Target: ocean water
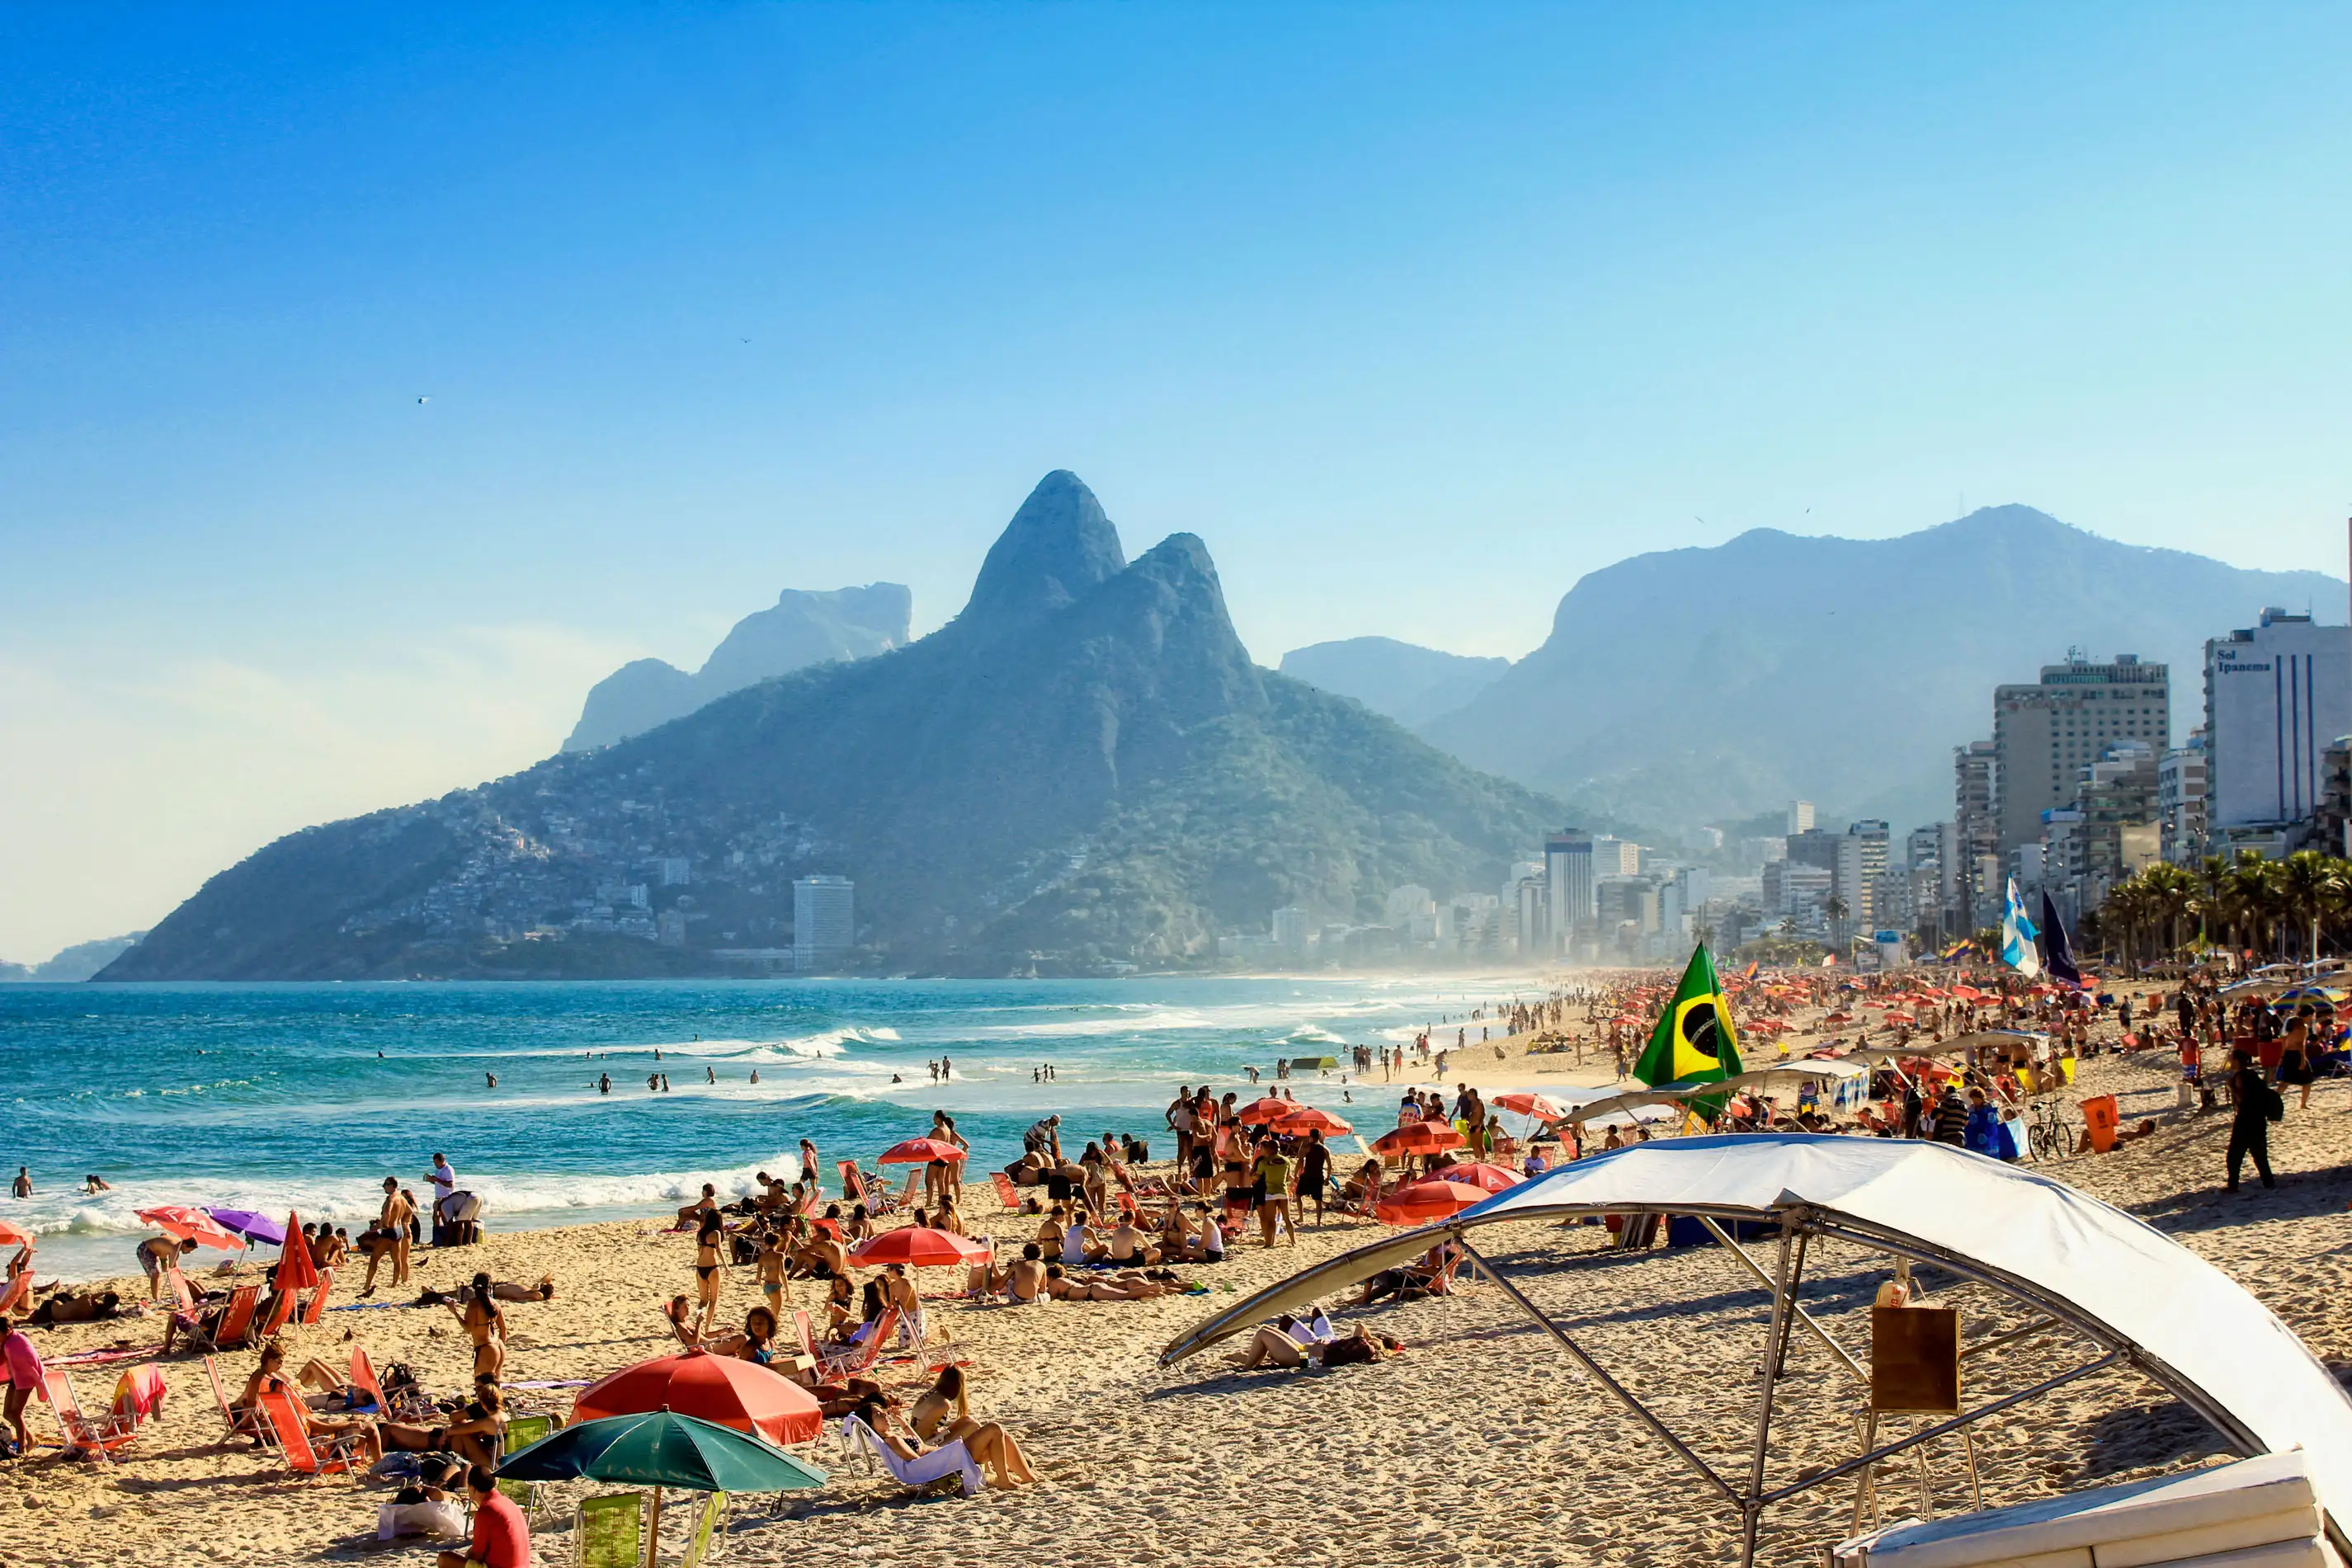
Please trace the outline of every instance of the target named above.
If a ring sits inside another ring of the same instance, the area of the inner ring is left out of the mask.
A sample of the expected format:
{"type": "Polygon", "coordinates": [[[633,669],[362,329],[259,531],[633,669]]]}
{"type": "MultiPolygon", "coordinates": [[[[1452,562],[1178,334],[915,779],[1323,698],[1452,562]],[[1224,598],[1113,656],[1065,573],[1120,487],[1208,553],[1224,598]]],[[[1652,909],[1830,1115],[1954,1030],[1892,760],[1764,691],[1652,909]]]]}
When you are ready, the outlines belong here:
{"type": "MultiPolygon", "coordinates": [[[[0,986],[0,1179],[29,1166],[36,1196],[0,1199],[0,1215],[40,1237],[41,1276],[85,1277],[129,1270],[138,1208],[169,1202],[223,1205],[354,1224],[373,1215],[386,1174],[421,1193],[432,1153],[443,1150],[498,1229],[669,1213],[709,1180],[730,1197],[749,1191],[757,1169],[794,1175],[801,1137],[832,1159],[873,1156],[947,1110],[973,1146],[973,1170],[998,1168],[1018,1155],[1023,1130],[1049,1111],[1063,1113],[1066,1147],[1114,1130],[1168,1144],[1161,1113],[1183,1082],[1245,1092],[1244,1067],[1407,1040],[1419,1029],[1484,1004],[1536,991],[1527,976],[1147,978],[1104,981],[773,981],[349,985],[0,986]],[[934,1084],[926,1063],[950,1060],[952,1080],[934,1084]],[[90,1172],[114,1185],[93,1197],[79,1189],[90,1172]],[[655,1071],[669,1075],[667,1093],[646,1088],[655,1071]]],[[[1392,1124],[1395,1085],[1343,1083],[1337,1071],[1292,1080],[1297,1098],[1347,1115],[1370,1135],[1392,1124]]]]}

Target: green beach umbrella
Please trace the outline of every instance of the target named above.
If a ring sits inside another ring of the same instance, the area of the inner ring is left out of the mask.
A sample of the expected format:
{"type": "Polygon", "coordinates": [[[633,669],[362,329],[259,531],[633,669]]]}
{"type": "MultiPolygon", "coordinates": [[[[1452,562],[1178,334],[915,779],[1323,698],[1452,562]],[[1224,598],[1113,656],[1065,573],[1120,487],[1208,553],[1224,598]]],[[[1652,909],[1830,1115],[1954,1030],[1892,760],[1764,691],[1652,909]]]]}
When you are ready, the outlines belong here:
{"type": "Polygon", "coordinates": [[[825,1473],[759,1439],[705,1420],[664,1410],[588,1420],[562,1429],[507,1458],[499,1469],[499,1479],[531,1481],[580,1479],[705,1491],[751,1492],[814,1488],[826,1484],[825,1473]]]}
{"type": "Polygon", "coordinates": [[[714,1423],[665,1410],[587,1420],[562,1429],[509,1457],[496,1472],[502,1480],[540,1481],[575,1479],[652,1486],[655,1490],[647,1542],[649,1559],[657,1549],[663,1488],[735,1493],[816,1488],[825,1484],[825,1474],[756,1437],[714,1423]]]}

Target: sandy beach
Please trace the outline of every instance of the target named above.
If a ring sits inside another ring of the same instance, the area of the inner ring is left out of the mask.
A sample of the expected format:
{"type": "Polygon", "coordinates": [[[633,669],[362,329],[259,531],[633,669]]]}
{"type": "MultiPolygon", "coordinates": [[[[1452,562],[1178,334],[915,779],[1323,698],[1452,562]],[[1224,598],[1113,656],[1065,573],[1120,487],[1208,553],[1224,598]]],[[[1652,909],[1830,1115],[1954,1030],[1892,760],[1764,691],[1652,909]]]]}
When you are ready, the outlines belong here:
{"type": "MultiPolygon", "coordinates": [[[[1723,1561],[1736,1521],[1698,1495],[1671,1458],[1489,1285],[1364,1315],[1412,1348],[1389,1363],[1315,1372],[1231,1371],[1215,1354],[1162,1372],[1154,1360],[1165,1343],[1226,1301],[1381,1232],[1369,1222],[1335,1220],[1269,1252],[1247,1244],[1223,1266],[1184,1270],[1212,1292],[1136,1303],[1055,1303],[1035,1310],[940,1301],[933,1313],[970,1359],[976,1412],[1016,1432],[1045,1479],[1037,1488],[923,1502],[842,1458],[830,1434],[806,1450],[834,1479],[824,1490],[745,1500],[729,1520],[722,1562],[1025,1564],[1071,1554],[1185,1564],[1391,1563],[1520,1565],[1723,1561]]],[[[44,1454],[0,1469],[0,1565],[432,1559],[421,1542],[374,1542],[381,1484],[304,1483],[225,1434],[197,1359],[162,1363],[171,1396],[165,1414],[108,1467],[44,1454]]],[[[2352,1333],[2331,1310],[2352,1280],[2352,1086],[2326,1082],[2275,1132],[2279,1191],[2219,1192],[2226,1115],[2195,1117],[2105,1156],[2079,1155],[2051,1169],[2173,1235],[2255,1292],[2330,1363],[2352,1361],[2352,1333]]],[[[1488,1247],[1513,1278],[1706,1453],[1743,1452],[1754,1408],[1748,1393],[1768,1300],[1717,1248],[1602,1256],[1598,1228],[1528,1226],[1503,1229],[1488,1247]]],[[[417,1254],[416,1282],[447,1290],[483,1268],[505,1281],[558,1280],[553,1302],[510,1306],[509,1381],[588,1379],[667,1348],[657,1304],[690,1281],[691,1240],[646,1221],[492,1236],[475,1248],[417,1254]]],[[[2153,1385],[2121,1374],[2087,1380],[1990,1421],[1977,1440],[1986,1501],[1999,1503],[2197,1464],[2220,1452],[2202,1426],[2153,1385]]],[[[289,1334],[291,1365],[314,1354],[340,1365],[356,1341],[383,1364],[407,1361],[437,1393],[458,1389],[469,1366],[462,1338],[443,1309],[339,1311],[289,1334]]],[[[1776,1475],[1851,1455],[1855,1391],[1818,1351],[1799,1350],[1775,1433],[1776,1475]]],[[[1776,1511],[1764,1561],[1805,1563],[1846,1531],[1853,1489],[1834,1486],[1776,1511]]],[[[1882,1264],[1829,1251],[1815,1261],[1808,1302],[1860,1343],[1882,1264]]],[[[2169,1061],[2104,1057],[2086,1061],[2075,1093],[2117,1092],[2128,1120],[2171,1105],[2169,1061]]],[[[2065,1362],[2063,1343],[2044,1338],[1970,1364],[1970,1398],[2035,1382],[2065,1362]]],[[[35,1331],[45,1356],[158,1338],[158,1319],[35,1331]]],[[[2006,1324],[2015,1311],[1974,1289],[1955,1293],[1970,1335],[2006,1324]]],[[[1931,1455],[1940,1508],[1967,1506],[1957,1444],[1931,1455]]],[[[1019,1237],[1033,1224],[1003,1215],[975,1181],[973,1229],[1019,1237]]],[[[1528,1082],[1558,1060],[1507,1058],[1476,1078],[1528,1082]]],[[[75,1375],[85,1403],[103,1403],[118,1368],[89,1367],[75,1375]]],[[[1885,1482],[1886,1518],[1911,1510],[1912,1469],[1885,1482]]],[[[540,1533],[541,1561],[570,1561],[567,1529],[540,1533]]],[[[734,1318],[754,1299],[746,1270],[735,1270],[726,1299],[734,1318]]],[[[224,1374],[241,1380],[253,1354],[225,1356],[224,1374]]],[[[591,1489],[557,1487],[556,1515],[591,1489]]]]}

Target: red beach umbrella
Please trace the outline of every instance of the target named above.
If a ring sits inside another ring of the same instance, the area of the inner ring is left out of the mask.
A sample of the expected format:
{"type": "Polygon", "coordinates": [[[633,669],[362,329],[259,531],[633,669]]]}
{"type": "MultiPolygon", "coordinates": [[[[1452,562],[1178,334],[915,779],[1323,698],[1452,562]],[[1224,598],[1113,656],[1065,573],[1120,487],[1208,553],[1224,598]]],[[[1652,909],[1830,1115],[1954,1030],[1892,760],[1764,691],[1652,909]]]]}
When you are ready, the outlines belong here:
{"type": "Polygon", "coordinates": [[[1329,1113],[1315,1107],[1293,1106],[1291,1114],[1280,1118],[1272,1124],[1276,1132],[1296,1135],[1318,1130],[1328,1136],[1353,1132],[1351,1124],[1329,1113]]]}
{"type": "Polygon", "coordinates": [[[967,1156],[967,1152],[955,1145],[925,1137],[917,1137],[895,1145],[877,1157],[877,1164],[928,1164],[933,1161],[962,1162],[967,1156]]]}
{"type": "Polygon", "coordinates": [[[1459,1133],[1445,1124],[1423,1122],[1402,1125],[1372,1141],[1370,1146],[1375,1154],[1383,1157],[1410,1156],[1444,1152],[1465,1146],[1465,1140],[1459,1133]]]}
{"type": "Polygon", "coordinates": [[[32,1247],[35,1243],[35,1239],[31,1233],[10,1222],[0,1220],[0,1246],[17,1247],[32,1247]]]}
{"type": "Polygon", "coordinates": [[[1440,1182],[1477,1187],[1489,1194],[1505,1190],[1519,1184],[1521,1178],[1511,1171],[1489,1163],[1470,1163],[1445,1166],[1433,1173],[1432,1179],[1440,1182]]]}
{"type": "Polygon", "coordinates": [[[1400,1187],[1375,1204],[1374,1213],[1382,1222],[1396,1225],[1415,1225],[1447,1218],[1486,1199],[1490,1195],[1480,1187],[1441,1179],[1424,1181],[1400,1187]]]}
{"type": "Polygon", "coordinates": [[[878,1267],[892,1263],[919,1267],[948,1267],[986,1260],[992,1254],[991,1247],[973,1239],[933,1228],[908,1226],[882,1232],[861,1243],[847,1254],[849,1262],[863,1267],[878,1267]]]}
{"type": "Polygon", "coordinates": [[[298,1213],[289,1211],[275,1279],[275,1288],[281,1292],[316,1289],[320,1282],[319,1273],[301,1229],[298,1213]]]}
{"type": "Polygon", "coordinates": [[[813,1440],[824,1425],[821,1406],[812,1394],[770,1368],[733,1356],[688,1351],[646,1361],[607,1375],[578,1394],[573,1415],[574,1421],[669,1409],[760,1437],[778,1445],[813,1440]]]}
{"type": "Polygon", "coordinates": [[[1244,1106],[1236,1113],[1236,1121],[1245,1124],[1261,1124],[1279,1121],[1304,1109],[1295,1102],[1269,1094],[1244,1106]]]}
{"type": "Polygon", "coordinates": [[[1500,1109],[1549,1120],[1555,1120],[1566,1114],[1565,1110],[1547,1096],[1533,1092],[1513,1092],[1495,1097],[1491,1103],[1500,1109]]]}
{"type": "Polygon", "coordinates": [[[170,1205],[136,1210],[136,1217],[156,1226],[176,1239],[194,1239],[200,1245],[225,1250],[241,1250],[247,1246],[244,1239],[226,1229],[202,1209],[187,1206],[170,1205]]]}

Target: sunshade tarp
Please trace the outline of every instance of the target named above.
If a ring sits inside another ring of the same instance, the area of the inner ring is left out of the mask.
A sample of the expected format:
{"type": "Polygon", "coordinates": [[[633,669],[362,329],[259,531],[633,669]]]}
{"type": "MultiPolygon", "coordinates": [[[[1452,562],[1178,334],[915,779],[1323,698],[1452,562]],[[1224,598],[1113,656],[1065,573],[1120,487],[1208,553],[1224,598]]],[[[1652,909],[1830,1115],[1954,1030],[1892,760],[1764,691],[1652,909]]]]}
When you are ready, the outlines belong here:
{"type": "MultiPolygon", "coordinates": [[[[1307,1300],[1362,1279],[1435,1240],[1435,1234],[1564,1208],[1732,1207],[1763,1214],[1799,1203],[1861,1222],[2041,1291],[2158,1361],[2227,1414],[2271,1452],[2303,1446],[2319,1499],[2341,1527],[2352,1523],[2352,1401],[2288,1326],[2223,1273],[2153,1228],[2073,1187],[1954,1146],[1914,1140],[1790,1134],[1703,1136],[1647,1142],[1573,1163],[1499,1194],[1437,1226],[1336,1259],[1259,1294],[1267,1301],[1307,1300]]],[[[1269,1311],[1253,1297],[1171,1344],[1162,1364],[1193,1353],[1269,1311]]]]}

